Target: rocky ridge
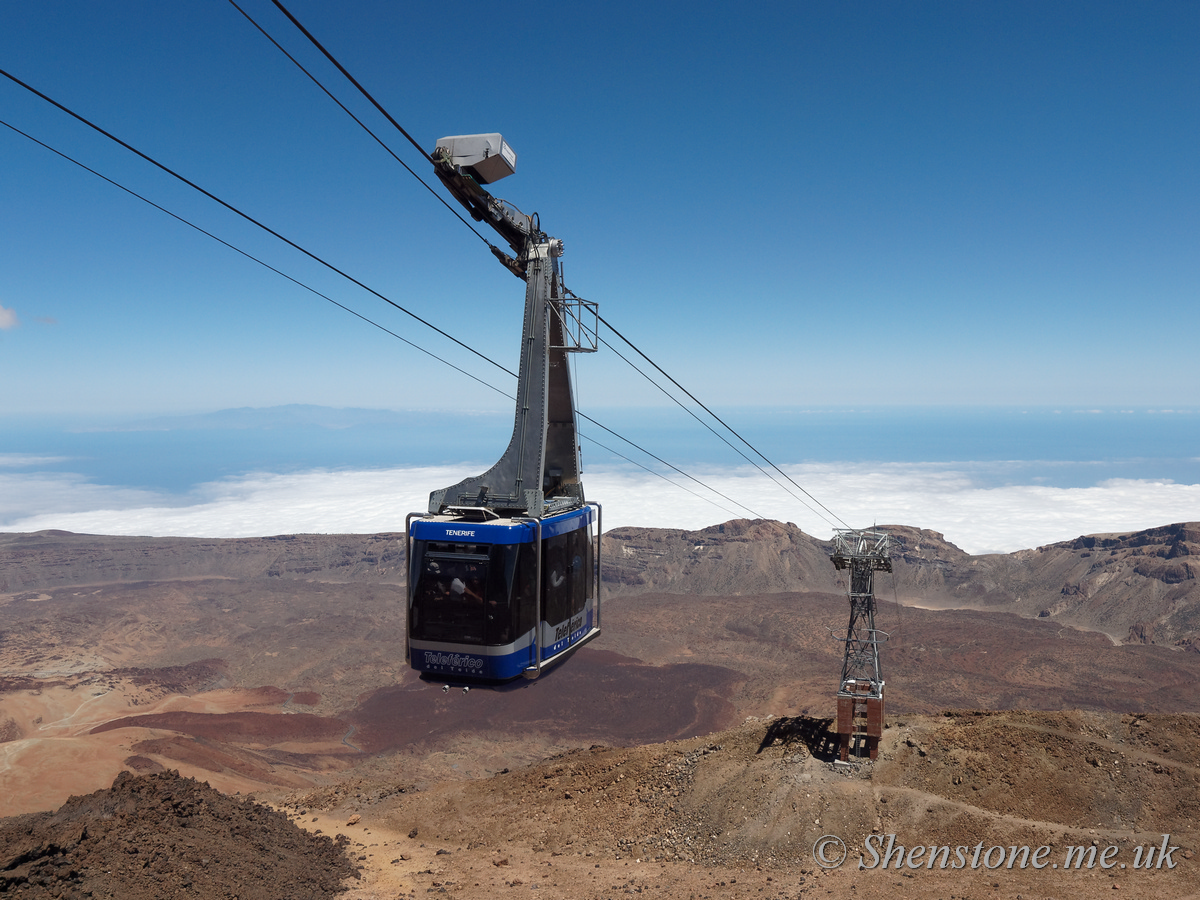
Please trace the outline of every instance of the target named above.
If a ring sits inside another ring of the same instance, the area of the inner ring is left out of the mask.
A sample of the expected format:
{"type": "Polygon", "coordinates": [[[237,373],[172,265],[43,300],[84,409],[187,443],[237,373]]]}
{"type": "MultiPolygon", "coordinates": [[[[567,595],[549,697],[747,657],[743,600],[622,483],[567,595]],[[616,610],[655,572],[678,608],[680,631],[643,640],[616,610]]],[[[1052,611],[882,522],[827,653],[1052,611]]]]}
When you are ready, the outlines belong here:
{"type": "MultiPolygon", "coordinates": [[[[1200,649],[1200,523],[1180,523],[1128,534],[1093,535],[1013,553],[971,556],[934,531],[898,525],[878,526],[891,535],[894,576],[880,576],[876,584],[876,596],[909,604],[1007,611],[1107,633],[1116,640],[1200,649]]],[[[665,592],[698,595],[749,595],[795,591],[845,591],[828,558],[833,546],[801,532],[796,526],[767,520],[736,520],[697,531],[632,528],[617,528],[604,535],[605,580],[615,594],[635,594],[665,592]]]]}
{"type": "Polygon", "coordinates": [[[344,853],[346,841],[301,830],[283,815],[250,800],[227,796],[173,771],[140,776],[120,773],[111,788],[72,798],[54,813],[36,813],[0,821],[0,894],[21,898],[111,898],[115,900],[150,900],[182,894],[216,900],[322,900],[339,893],[357,870],[344,853]]]}
{"type": "MultiPolygon", "coordinates": [[[[1117,639],[1200,650],[1200,523],[1179,523],[1127,534],[1096,534],[1008,554],[970,556],[937,532],[903,525],[878,526],[891,535],[895,577],[882,579],[876,594],[910,604],[1002,610],[1104,632],[1117,639]]],[[[222,578],[402,585],[405,579],[405,542],[403,534],[349,535],[286,535],[258,538],[224,539],[109,537],[51,531],[0,536],[0,603],[8,596],[24,599],[55,587],[179,579],[222,578]]],[[[602,538],[603,577],[609,594],[673,593],[730,596],[801,591],[843,592],[844,586],[828,560],[831,544],[803,532],[792,524],[766,520],[735,520],[695,531],[625,527],[609,530],[602,538]]]]}

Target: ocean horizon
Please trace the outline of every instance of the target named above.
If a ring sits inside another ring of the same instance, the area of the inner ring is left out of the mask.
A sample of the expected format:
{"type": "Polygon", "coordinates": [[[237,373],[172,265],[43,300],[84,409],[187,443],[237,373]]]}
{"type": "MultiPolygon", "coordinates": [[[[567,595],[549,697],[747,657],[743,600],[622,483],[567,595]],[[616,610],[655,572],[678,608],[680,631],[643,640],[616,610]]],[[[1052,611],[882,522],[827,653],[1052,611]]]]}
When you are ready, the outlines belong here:
{"type": "MultiPolygon", "coordinates": [[[[738,517],[786,520],[821,538],[837,527],[901,524],[933,529],[970,553],[1007,552],[1092,533],[1133,530],[1200,518],[1200,409],[1023,407],[847,408],[717,408],[716,413],[784,474],[728,432],[722,440],[680,409],[585,410],[588,415],[673,467],[664,464],[581,419],[586,496],[603,504],[605,530],[622,525],[695,529],[738,517]]],[[[484,470],[500,457],[512,429],[511,411],[390,411],[294,405],[156,417],[0,417],[0,532],[23,532],[54,528],[87,533],[232,537],[285,533],[401,531],[407,512],[424,509],[428,492],[484,470]]]]}

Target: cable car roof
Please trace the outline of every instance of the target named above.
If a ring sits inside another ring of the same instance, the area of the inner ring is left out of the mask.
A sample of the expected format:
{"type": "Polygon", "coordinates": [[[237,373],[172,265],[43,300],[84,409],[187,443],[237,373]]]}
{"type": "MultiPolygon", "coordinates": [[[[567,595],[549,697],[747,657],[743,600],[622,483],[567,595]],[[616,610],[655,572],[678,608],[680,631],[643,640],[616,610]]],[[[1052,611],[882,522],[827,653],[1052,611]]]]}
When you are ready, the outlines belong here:
{"type": "MultiPolygon", "coordinates": [[[[536,531],[534,520],[522,517],[512,518],[498,518],[485,521],[472,521],[459,516],[437,515],[418,518],[412,522],[412,537],[417,540],[503,544],[526,543],[534,539],[536,531]]],[[[592,506],[586,506],[541,519],[542,539],[569,532],[596,521],[596,509],[592,506]]]]}

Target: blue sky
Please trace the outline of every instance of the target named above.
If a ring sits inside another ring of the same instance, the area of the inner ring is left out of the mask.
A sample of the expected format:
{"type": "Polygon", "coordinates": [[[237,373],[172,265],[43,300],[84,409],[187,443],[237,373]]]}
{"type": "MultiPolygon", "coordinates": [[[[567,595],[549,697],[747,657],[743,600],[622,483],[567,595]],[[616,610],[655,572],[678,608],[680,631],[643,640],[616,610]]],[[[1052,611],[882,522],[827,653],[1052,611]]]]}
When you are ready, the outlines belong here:
{"type": "MultiPolygon", "coordinates": [[[[494,188],[566,244],[566,283],[658,362],[854,525],[895,522],[935,528],[971,551],[1010,550],[1097,531],[1128,530],[1195,518],[1200,414],[1194,349],[1200,278],[1200,7],[1193,3],[942,2],[561,4],[548,8],[289,0],[287,5],[428,151],[442,135],[500,131],[518,153],[517,173],[494,188]],[[1074,415],[1069,429],[995,431],[1026,407],[1074,415]],[[841,430],[808,428],[803,410],[885,410],[841,430]],[[991,419],[938,417],[964,406],[1006,410],[991,419]],[[1102,409],[1103,428],[1081,424],[1102,409]]],[[[0,126],[0,516],[0,528],[209,535],[395,529],[397,512],[500,455],[511,402],[0,126]],[[245,442],[183,431],[162,460],[151,437],[131,439],[128,461],[101,440],[36,430],[39,415],[63,429],[285,404],[400,411],[398,431],[372,437],[369,460],[349,429],[344,442],[263,431],[245,442]],[[449,434],[478,437],[469,450],[430,450],[449,434]]],[[[101,3],[0,3],[0,66],[514,371],[524,288],[448,210],[326,98],[225,0],[101,3]]],[[[824,534],[829,526],[718,452],[693,448],[680,413],[609,350],[577,359],[577,403],[729,490],[744,507],[687,496],[654,476],[617,469],[594,445],[584,447],[589,493],[606,502],[607,523],[699,527],[753,511],[824,534]]],[[[2,78],[0,118],[507,392],[508,377],[2,78]]],[[[267,0],[241,4],[433,185],[425,159],[379,117],[267,0]]]]}
{"type": "MultiPolygon", "coordinates": [[[[1196,405],[1195,365],[1188,339],[1200,324],[1200,171],[1200,7],[1190,3],[764,3],[749,10],[729,4],[568,4],[520,13],[490,5],[289,2],[294,12],[427,149],[443,134],[500,130],[519,154],[517,174],[495,188],[566,243],[566,283],[705,401],[716,405],[909,404],[1196,405]]],[[[5,385],[0,412],[166,414],[296,402],[356,407],[498,409],[507,401],[0,127],[0,379],[5,385]]],[[[227,2],[11,2],[0,5],[0,66],[514,369],[522,288],[471,233],[336,108],[227,2]]],[[[0,86],[0,117],[505,389],[502,376],[5,80],[0,86]]],[[[414,149],[373,114],[267,0],[246,0],[243,7],[312,69],[422,175],[429,173],[414,149]]],[[[610,353],[579,360],[580,405],[658,405],[663,399],[610,353]]]]}

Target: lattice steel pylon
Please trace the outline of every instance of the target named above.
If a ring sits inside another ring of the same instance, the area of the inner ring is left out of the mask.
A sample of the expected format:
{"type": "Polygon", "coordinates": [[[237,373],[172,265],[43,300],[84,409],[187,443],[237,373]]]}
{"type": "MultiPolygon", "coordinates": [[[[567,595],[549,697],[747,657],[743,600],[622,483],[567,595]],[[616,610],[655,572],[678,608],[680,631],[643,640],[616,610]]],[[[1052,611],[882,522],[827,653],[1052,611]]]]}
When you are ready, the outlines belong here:
{"type": "Polygon", "coordinates": [[[875,571],[892,571],[888,536],[885,532],[845,529],[838,529],[834,534],[831,560],[838,570],[849,570],[848,596],[850,609],[841,678],[837,695],[837,732],[839,736],[841,760],[848,760],[852,746],[856,755],[868,754],[873,761],[877,756],[879,740],[882,733],[885,684],[879,662],[879,645],[888,639],[886,634],[875,628],[875,597],[872,589],[875,571]]]}

